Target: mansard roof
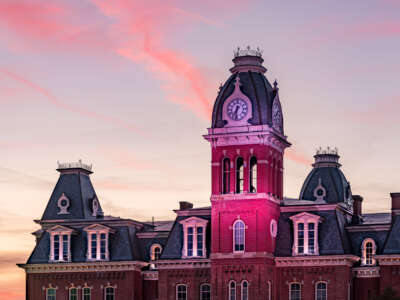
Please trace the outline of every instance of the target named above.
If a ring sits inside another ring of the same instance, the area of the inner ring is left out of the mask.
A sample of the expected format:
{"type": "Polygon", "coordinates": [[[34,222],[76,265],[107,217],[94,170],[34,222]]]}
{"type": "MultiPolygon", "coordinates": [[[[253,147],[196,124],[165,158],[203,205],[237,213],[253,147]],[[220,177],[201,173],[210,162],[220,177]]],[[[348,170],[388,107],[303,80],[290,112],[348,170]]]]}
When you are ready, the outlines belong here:
{"type": "Polygon", "coordinates": [[[84,169],[76,168],[72,169],[57,169],[60,171],[60,175],[41,219],[42,221],[47,220],[83,219],[90,220],[94,220],[102,217],[102,211],[101,206],[89,177],[90,173],[84,169]]]}

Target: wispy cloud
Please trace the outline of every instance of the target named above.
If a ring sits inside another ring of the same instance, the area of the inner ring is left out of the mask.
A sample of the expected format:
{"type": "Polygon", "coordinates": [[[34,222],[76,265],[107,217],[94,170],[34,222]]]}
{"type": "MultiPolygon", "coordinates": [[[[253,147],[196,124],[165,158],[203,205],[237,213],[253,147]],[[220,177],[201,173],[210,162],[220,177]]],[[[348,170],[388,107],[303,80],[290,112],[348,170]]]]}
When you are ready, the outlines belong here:
{"type": "Polygon", "coordinates": [[[289,148],[285,153],[285,158],[286,158],[297,163],[303,164],[309,166],[312,164],[312,160],[296,150],[289,148]]]}

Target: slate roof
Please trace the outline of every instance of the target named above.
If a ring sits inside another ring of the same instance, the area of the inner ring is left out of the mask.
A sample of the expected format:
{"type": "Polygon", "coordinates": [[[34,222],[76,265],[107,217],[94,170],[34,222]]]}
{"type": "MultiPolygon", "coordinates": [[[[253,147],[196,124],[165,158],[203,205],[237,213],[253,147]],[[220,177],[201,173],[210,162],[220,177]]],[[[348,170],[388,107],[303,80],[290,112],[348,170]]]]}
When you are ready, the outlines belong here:
{"type": "Polygon", "coordinates": [[[78,169],[73,172],[61,172],[58,180],[49,200],[46,208],[41,219],[42,220],[49,220],[80,219],[94,220],[99,217],[93,216],[92,205],[93,200],[96,198],[99,204],[99,209],[101,212],[101,207],[92,184],[88,173],[83,170],[78,169]],[[60,210],[58,206],[58,200],[64,194],[70,200],[70,205],[68,208],[68,214],[59,214],[60,210]]]}
{"type": "MultiPolygon", "coordinates": [[[[246,72],[238,72],[241,85],[240,90],[250,99],[252,106],[253,116],[249,121],[250,124],[255,125],[267,124],[272,126],[272,109],[273,101],[276,95],[277,90],[273,88],[265,76],[259,72],[248,71],[246,72]]],[[[224,127],[225,123],[222,117],[222,110],[225,100],[233,93],[235,84],[236,73],[231,75],[222,87],[215,101],[212,116],[212,128],[217,128],[224,127]]]]}

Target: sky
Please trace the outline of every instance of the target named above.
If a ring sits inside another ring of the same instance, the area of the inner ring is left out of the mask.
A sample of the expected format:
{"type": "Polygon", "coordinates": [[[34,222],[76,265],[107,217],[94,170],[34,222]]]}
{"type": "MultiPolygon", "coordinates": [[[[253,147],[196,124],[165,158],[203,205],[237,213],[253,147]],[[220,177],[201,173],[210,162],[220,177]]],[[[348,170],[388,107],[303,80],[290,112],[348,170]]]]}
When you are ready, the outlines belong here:
{"type": "Polygon", "coordinates": [[[284,194],[288,197],[298,197],[302,184],[310,170],[315,149],[321,146],[338,147],[343,171],[351,183],[353,194],[363,195],[363,212],[388,212],[390,208],[390,192],[399,192],[400,149],[398,112],[400,108],[399,73],[400,65],[400,0],[325,1],[321,0],[285,1],[257,1],[99,0],[0,0],[0,129],[0,299],[24,300],[24,272],[14,264],[25,262],[34,246],[34,237],[30,233],[39,228],[32,220],[40,218],[58,177],[57,162],[82,161],[93,165],[92,181],[105,213],[144,221],[173,219],[179,201],[191,201],[196,206],[209,206],[210,188],[210,145],[202,138],[210,124],[211,109],[219,87],[228,77],[235,48],[250,46],[263,48],[264,66],[268,69],[266,76],[271,81],[278,79],[286,133],[293,146],[285,153],[284,194]]]}

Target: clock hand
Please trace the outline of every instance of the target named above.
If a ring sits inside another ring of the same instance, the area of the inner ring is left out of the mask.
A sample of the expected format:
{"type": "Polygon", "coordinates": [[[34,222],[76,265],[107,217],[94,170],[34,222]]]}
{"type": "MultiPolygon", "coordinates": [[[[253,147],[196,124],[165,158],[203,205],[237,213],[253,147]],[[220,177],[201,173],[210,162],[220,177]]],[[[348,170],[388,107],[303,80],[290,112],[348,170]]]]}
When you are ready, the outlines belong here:
{"type": "Polygon", "coordinates": [[[237,105],[234,113],[234,115],[236,115],[237,120],[238,118],[238,111],[240,107],[238,106],[237,105]]]}

